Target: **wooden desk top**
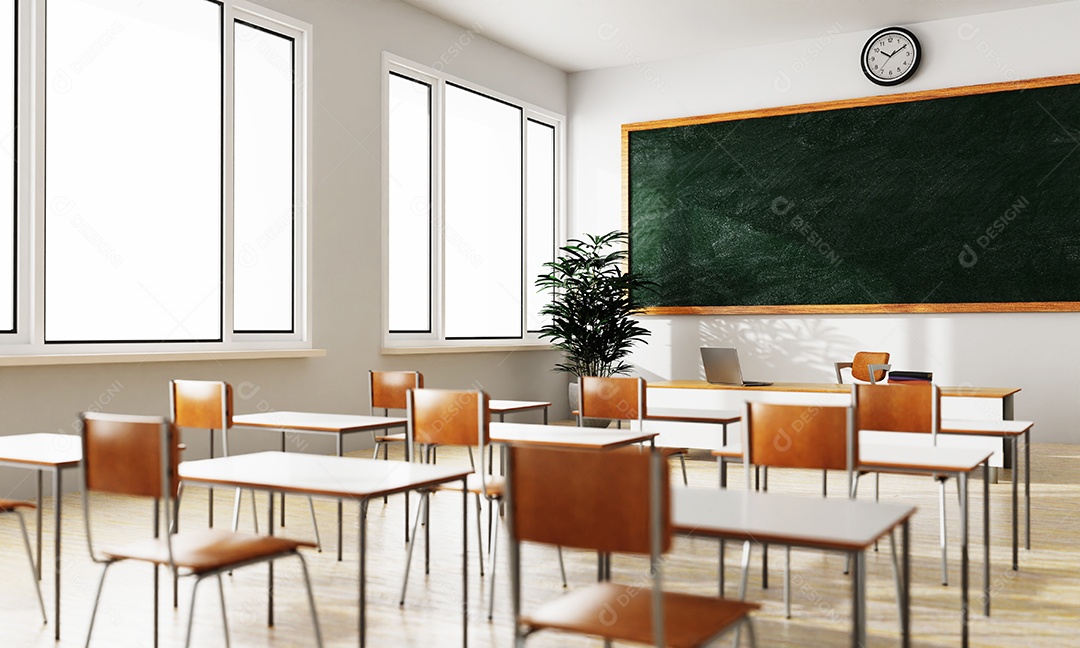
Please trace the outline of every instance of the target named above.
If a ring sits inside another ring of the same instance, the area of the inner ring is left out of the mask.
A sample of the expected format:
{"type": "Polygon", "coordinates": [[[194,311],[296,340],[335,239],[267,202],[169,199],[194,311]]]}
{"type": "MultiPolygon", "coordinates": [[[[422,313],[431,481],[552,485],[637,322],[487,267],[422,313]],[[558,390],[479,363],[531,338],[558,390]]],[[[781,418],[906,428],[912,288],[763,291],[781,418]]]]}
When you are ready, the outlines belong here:
{"type": "Polygon", "coordinates": [[[847,551],[863,551],[913,515],[916,507],[887,502],[877,502],[789,495],[784,494],[696,488],[672,487],[673,524],[677,532],[739,540],[752,540],[786,545],[847,551]]]}
{"type": "Polygon", "coordinates": [[[0,436],[0,463],[25,464],[29,467],[43,467],[62,468],[76,466],[82,461],[81,437],[77,435],[50,433],[33,433],[16,435],[0,436]]]}
{"type": "MultiPolygon", "coordinates": [[[[824,393],[845,393],[851,390],[851,384],[777,382],[768,386],[747,386],[714,384],[701,380],[675,380],[673,381],[660,381],[647,383],[649,388],[703,389],[761,391],[824,393]]],[[[942,397],[964,397],[1001,399],[1018,393],[1021,388],[975,387],[955,387],[941,386],[942,397]]]]}
{"type": "Polygon", "coordinates": [[[493,422],[489,425],[491,442],[527,445],[541,445],[605,450],[648,441],[658,434],[654,432],[534,424],[493,422]]]}
{"type": "Polygon", "coordinates": [[[681,408],[647,408],[645,419],[650,420],[673,421],[722,424],[729,424],[741,420],[742,412],[734,410],[716,410],[681,408]]]}
{"type": "Polygon", "coordinates": [[[463,479],[473,471],[467,468],[412,463],[408,462],[270,451],[210,459],[182,462],[179,467],[180,478],[186,482],[211,484],[334,497],[372,497],[392,494],[463,479]]]}
{"type": "Polygon", "coordinates": [[[286,411],[275,411],[233,416],[234,426],[320,432],[345,433],[366,430],[383,429],[407,425],[407,419],[400,417],[390,417],[286,411]]]}

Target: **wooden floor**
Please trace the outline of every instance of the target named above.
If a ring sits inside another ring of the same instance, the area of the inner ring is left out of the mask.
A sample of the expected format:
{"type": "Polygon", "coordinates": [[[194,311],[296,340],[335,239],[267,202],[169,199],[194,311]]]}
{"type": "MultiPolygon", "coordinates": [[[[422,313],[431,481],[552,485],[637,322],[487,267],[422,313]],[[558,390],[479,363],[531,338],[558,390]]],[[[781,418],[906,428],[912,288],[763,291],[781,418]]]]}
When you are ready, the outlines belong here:
{"type": "MultiPolygon", "coordinates": [[[[1010,565],[1009,483],[991,484],[993,610],[990,618],[972,614],[972,646],[1063,646],[1080,644],[1080,446],[1036,444],[1033,448],[1033,512],[1032,551],[1021,550],[1020,571],[1012,572],[1010,565]]],[[[404,558],[402,496],[371,503],[369,518],[368,573],[369,646],[457,646],[461,644],[461,499],[448,493],[434,498],[432,524],[432,570],[425,578],[421,560],[415,561],[406,606],[397,606],[404,558]]],[[[818,552],[793,552],[793,619],[783,619],[780,548],[773,548],[769,590],[760,588],[760,550],[755,549],[750,598],[765,604],[755,623],[760,646],[850,646],[850,581],[842,575],[842,557],[818,552]]],[[[950,586],[940,586],[936,488],[928,477],[883,476],[882,498],[919,506],[912,528],[913,631],[916,647],[960,645],[958,517],[954,487],[949,489],[950,586]]],[[[266,566],[249,567],[226,578],[225,591],[233,646],[309,646],[314,641],[299,573],[294,563],[278,563],[276,627],[266,627],[266,566]]],[[[357,638],[357,504],[346,503],[345,561],[335,560],[333,532],[334,504],[328,501],[315,501],[326,550],[307,554],[326,646],[355,646],[357,638]]],[[[17,525],[11,518],[0,518],[0,616],[3,646],[53,646],[51,502],[46,501],[44,590],[50,622],[41,624],[17,525]]],[[[149,566],[120,564],[109,572],[92,645],[114,647],[151,645],[152,580],[149,566]]],[[[88,558],[79,494],[63,497],[63,646],[83,645],[99,569],[88,558]]],[[[476,570],[476,544],[470,541],[470,646],[512,646],[505,537],[501,534],[494,622],[486,621],[487,581],[476,570]]],[[[667,588],[713,595],[716,591],[716,542],[679,538],[665,566],[667,588]]],[[[868,557],[868,615],[871,647],[898,645],[898,625],[886,545],[868,557]]],[[[93,499],[96,543],[136,538],[149,528],[149,505],[112,496],[93,499]]],[[[525,607],[561,594],[556,554],[546,547],[527,546],[523,553],[525,607]]],[[[224,645],[219,602],[212,581],[200,587],[193,646],[224,645]]],[[[161,646],[182,646],[192,581],[181,580],[180,610],[170,608],[171,594],[162,578],[161,646]]],[[[982,483],[972,480],[972,603],[980,611],[982,483]]],[[[821,474],[803,471],[773,472],[770,490],[817,494],[821,474]]],[[[566,551],[566,564],[571,588],[595,580],[595,556],[584,552],[566,551]]],[[[307,505],[302,498],[289,498],[286,535],[312,537],[307,505]]],[[[206,524],[206,490],[189,489],[183,506],[182,525],[206,524]]],[[[614,580],[633,584],[646,581],[645,563],[638,558],[615,557],[614,580]]],[[[704,459],[688,461],[692,486],[716,487],[716,465],[704,459]]],[[[529,646],[600,646],[600,641],[540,633],[529,640],[529,646]]],[[[231,492],[216,492],[217,523],[224,526],[231,511],[231,492]]],[[[738,547],[729,548],[728,583],[732,588],[737,577],[738,547]]],[[[463,455],[442,451],[439,462],[463,461],[463,455]]],[[[251,527],[250,498],[246,498],[242,524],[251,527]]],[[[834,493],[843,490],[839,473],[830,484],[834,493]]],[[[741,471],[734,467],[730,484],[741,485],[741,471]]],[[[266,520],[264,497],[260,496],[260,526],[266,520]]],[[[863,487],[863,497],[872,496],[872,488],[863,487]]]]}

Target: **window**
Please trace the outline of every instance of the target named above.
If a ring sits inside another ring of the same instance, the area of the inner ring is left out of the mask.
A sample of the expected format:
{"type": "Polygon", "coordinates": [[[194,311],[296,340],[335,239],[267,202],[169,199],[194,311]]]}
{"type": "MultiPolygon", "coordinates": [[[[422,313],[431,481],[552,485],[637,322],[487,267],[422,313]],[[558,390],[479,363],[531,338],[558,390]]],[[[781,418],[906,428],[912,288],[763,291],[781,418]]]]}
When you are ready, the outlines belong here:
{"type": "Polygon", "coordinates": [[[386,347],[498,346],[540,343],[536,335],[543,322],[539,312],[549,299],[534,287],[535,277],[544,271],[543,264],[553,259],[561,210],[560,151],[562,119],[525,103],[386,54],[385,207],[386,250],[384,292],[386,347]]]}
{"type": "Polygon", "coordinates": [[[301,246],[306,230],[304,149],[307,145],[305,63],[310,45],[307,25],[241,0],[42,0],[17,4],[27,15],[9,11],[0,22],[0,118],[13,125],[0,159],[0,227],[0,353],[19,354],[144,350],[167,351],[169,343],[205,343],[216,349],[257,349],[310,346],[310,333],[304,325],[306,260],[301,246]],[[44,83],[33,86],[18,74],[18,56],[43,69],[44,83]],[[36,210],[16,210],[20,185],[44,196],[36,210]],[[39,172],[14,164],[20,150],[37,151],[39,172]],[[18,127],[17,114],[43,114],[39,131],[18,127]],[[35,24],[45,26],[36,48],[17,34],[30,32],[35,24]],[[30,260],[16,261],[17,249],[28,249],[30,260]]]}

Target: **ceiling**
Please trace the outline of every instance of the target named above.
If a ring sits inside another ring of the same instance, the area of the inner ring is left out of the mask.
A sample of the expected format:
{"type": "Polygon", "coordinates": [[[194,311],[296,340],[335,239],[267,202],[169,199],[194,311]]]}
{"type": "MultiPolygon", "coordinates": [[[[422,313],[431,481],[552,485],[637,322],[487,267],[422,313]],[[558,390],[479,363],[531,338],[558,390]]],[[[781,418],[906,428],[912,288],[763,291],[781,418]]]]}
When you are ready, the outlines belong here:
{"type": "Polygon", "coordinates": [[[1058,0],[852,0],[404,0],[406,2],[565,71],[576,72],[824,36],[830,34],[865,31],[892,25],[902,25],[1067,1],[1058,0]]]}

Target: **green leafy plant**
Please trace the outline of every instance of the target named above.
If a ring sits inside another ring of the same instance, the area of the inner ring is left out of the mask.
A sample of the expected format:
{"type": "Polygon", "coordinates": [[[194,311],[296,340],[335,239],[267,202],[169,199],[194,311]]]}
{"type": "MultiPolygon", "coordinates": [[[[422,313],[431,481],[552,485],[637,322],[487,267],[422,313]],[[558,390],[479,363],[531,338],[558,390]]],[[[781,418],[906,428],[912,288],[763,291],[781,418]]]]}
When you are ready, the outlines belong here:
{"type": "Polygon", "coordinates": [[[628,234],[619,230],[600,235],[586,234],[586,240],[572,239],[560,249],[561,253],[555,261],[544,264],[550,271],[537,277],[535,284],[538,288],[553,291],[552,301],[540,311],[551,317],[550,322],[541,328],[539,337],[551,340],[554,347],[563,350],[565,362],[556,365],[555,370],[579,376],[609,376],[629,373],[633,367],[625,361],[635,343],[643,340],[651,333],[631,317],[642,310],[634,294],[651,288],[656,284],[637,273],[623,272],[628,253],[623,244],[628,238],[628,234]]]}

